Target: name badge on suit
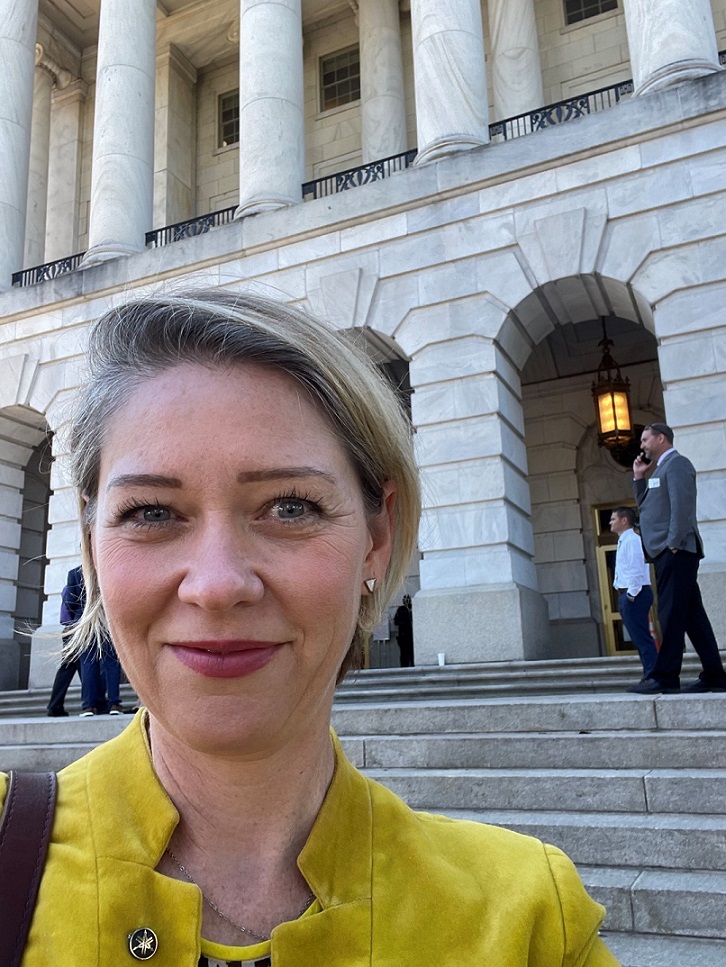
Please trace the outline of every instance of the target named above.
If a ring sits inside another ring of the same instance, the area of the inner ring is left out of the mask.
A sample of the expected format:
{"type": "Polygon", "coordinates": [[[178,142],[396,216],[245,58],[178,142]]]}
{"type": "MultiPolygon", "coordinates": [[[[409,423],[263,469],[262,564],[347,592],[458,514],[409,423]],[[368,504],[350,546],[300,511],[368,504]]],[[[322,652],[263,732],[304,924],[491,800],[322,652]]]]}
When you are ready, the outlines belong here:
{"type": "Polygon", "coordinates": [[[647,485],[648,489],[652,489],[659,488],[661,484],[660,478],[650,478],[647,485]]]}

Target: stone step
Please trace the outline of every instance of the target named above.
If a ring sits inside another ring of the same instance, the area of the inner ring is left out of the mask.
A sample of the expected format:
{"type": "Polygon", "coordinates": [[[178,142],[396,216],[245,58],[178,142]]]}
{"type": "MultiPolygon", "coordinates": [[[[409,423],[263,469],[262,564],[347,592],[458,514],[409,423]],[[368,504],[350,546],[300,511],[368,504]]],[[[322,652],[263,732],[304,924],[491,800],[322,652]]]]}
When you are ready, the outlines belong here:
{"type": "Polygon", "coordinates": [[[713,815],[726,812],[726,770],[548,769],[500,769],[366,769],[366,774],[385,785],[415,809],[438,811],[449,809],[544,810],[558,811],[683,813],[713,815]]]}
{"type": "Polygon", "coordinates": [[[12,770],[21,771],[59,771],[92,750],[97,743],[60,743],[49,745],[22,745],[7,747],[0,746],[0,771],[7,772],[12,770]]]}
{"type": "Polygon", "coordinates": [[[580,867],[579,872],[590,895],[607,908],[605,930],[700,937],[726,940],[726,873],[715,871],[639,870],[624,868],[604,868],[580,867]]]}
{"type": "MultiPolygon", "coordinates": [[[[49,688],[29,690],[16,690],[0,692],[0,720],[11,717],[45,716],[51,692],[49,688]]],[[[64,706],[69,715],[77,715],[81,709],[81,691],[80,684],[74,684],[69,687],[66,696],[64,706]]],[[[122,684],[120,688],[120,697],[124,707],[133,707],[138,705],[138,698],[129,684],[122,684]]]]}
{"type": "Polygon", "coordinates": [[[576,864],[584,866],[611,867],[627,866],[639,869],[726,871],[726,816],[694,816],[666,814],[620,813],[585,813],[526,810],[494,811],[448,810],[441,811],[447,816],[502,826],[540,839],[563,849],[576,864]]]}
{"type": "Polygon", "coordinates": [[[726,730],[726,694],[711,693],[702,695],[680,695],[652,697],[633,695],[550,696],[440,700],[430,702],[414,701],[403,703],[345,703],[334,708],[333,724],[340,735],[405,735],[431,733],[538,732],[561,732],[675,729],[682,730],[726,730]]]}
{"type": "Polygon", "coordinates": [[[726,967],[726,941],[641,934],[615,933],[605,931],[602,936],[605,942],[622,967],[726,967]]]}
{"type": "MultiPolygon", "coordinates": [[[[568,659],[543,661],[495,662],[475,664],[363,670],[351,675],[339,686],[336,696],[337,705],[366,702],[388,702],[399,703],[414,700],[449,698],[511,697],[544,694],[554,695],[620,693],[640,677],[640,663],[635,656],[568,659]]],[[[21,715],[44,714],[50,694],[49,688],[0,692],[0,718],[21,715]]],[[[684,656],[683,677],[684,682],[697,677],[701,665],[694,654],[684,656]]],[[[72,713],[80,709],[80,686],[72,685],[68,692],[67,707],[72,713]]],[[[124,704],[137,705],[136,697],[129,685],[122,685],[121,693],[124,704]]]]}
{"type": "Polygon", "coordinates": [[[504,733],[432,735],[344,737],[344,748],[355,764],[367,768],[468,769],[511,768],[628,769],[719,769],[723,762],[726,745],[726,731],[692,732],[674,730],[666,732],[533,733],[510,734],[504,733]]]}

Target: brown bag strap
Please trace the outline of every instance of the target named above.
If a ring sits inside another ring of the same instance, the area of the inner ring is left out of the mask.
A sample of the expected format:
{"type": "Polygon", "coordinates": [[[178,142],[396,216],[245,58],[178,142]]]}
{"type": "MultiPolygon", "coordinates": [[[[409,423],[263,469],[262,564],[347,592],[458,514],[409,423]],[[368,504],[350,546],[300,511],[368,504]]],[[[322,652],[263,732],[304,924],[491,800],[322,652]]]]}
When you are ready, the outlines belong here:
{"type": "Polygon", "coordinates": [[[0,964],[4,967],[19,967],[23,954],[36,902],[50,838],[55,807],[57,781],[55,773],[11,773],[0,832],[0,964]]]}

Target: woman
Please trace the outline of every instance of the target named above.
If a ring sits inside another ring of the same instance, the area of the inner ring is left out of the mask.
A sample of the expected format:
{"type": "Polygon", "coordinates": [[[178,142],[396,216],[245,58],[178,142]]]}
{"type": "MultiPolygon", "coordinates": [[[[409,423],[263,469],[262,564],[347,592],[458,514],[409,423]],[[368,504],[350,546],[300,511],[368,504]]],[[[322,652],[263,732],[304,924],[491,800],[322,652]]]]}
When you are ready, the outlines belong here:
{"type": "Polygon", "coordinates": [[[107,626],[128,676],[146,707],[123,734],[62,772],[51,846],[23,965],[110,966],[146,959],[172,967],[226,963],[302,967],[341,965],[462,965],[607,967],[616,963],[596,935],[603,911],[587,897],[570,862],[559,851],[508,831],[418,814],[350,766],[329,728],[335,684],[360,661],[366,636],[404,575],[418,532],[419,494],[408,428],[391,391],[342,336],[293,309],[261,299],[204,294],[132,302],[101,319],[90,340],[91,377],[72,434],[70,450],[81,504],[87,604],[73,643],[78,650],[107,626]]]}

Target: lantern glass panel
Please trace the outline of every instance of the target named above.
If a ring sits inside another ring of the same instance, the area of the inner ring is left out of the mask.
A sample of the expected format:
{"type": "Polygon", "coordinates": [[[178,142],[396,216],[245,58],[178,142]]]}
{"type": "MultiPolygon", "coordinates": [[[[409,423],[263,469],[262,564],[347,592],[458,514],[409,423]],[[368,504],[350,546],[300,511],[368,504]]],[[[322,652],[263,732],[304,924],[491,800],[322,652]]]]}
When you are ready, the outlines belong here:
{"type": "Polygon", "coordinates": [[[617,429],[621,431],[629,432],[631,428],[627,394],[623,392],[613,392],[613,405],[617,429]]]}
{"type": "Polygon", "coordinates": [[[612,393],[607,391],[598,396],[598,406],[600,429],[600,434],[605,434],[613,432],[616,428],[616,420],[615,409],[613,403],[612,393]]]}

